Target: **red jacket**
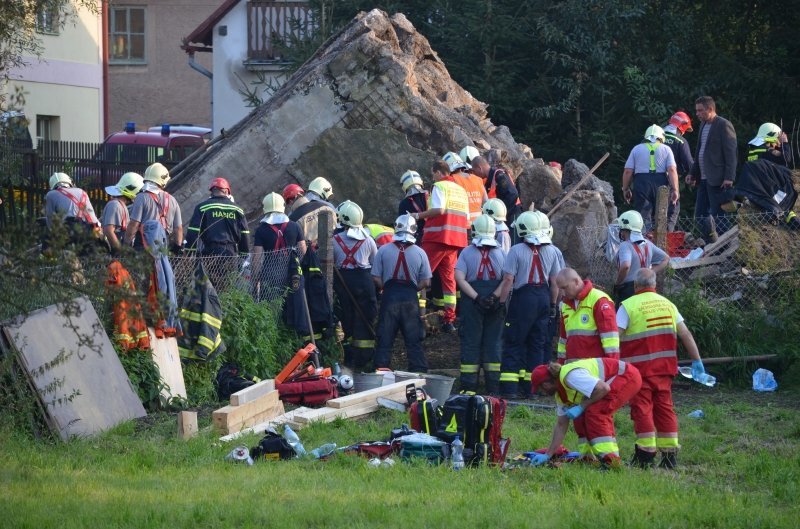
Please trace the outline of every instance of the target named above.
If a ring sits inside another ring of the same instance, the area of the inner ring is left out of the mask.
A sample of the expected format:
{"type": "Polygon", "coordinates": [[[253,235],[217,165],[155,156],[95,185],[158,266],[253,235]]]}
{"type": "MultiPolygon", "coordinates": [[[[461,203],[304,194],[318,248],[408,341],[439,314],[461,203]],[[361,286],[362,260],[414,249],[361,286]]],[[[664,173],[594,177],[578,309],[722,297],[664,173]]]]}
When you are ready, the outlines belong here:
{"type": "Polygon", "coordinates": [[[606,357],[615,359],[619,359],[619,336],[614,305],[609,296],[593,286],[590,280],[584,280],[584,287],[575,299],[564,299],[561,306],[562,316],[560,326],[560,335],[558,347],[558,359],[561,363],[577,359],[606,357]]]}

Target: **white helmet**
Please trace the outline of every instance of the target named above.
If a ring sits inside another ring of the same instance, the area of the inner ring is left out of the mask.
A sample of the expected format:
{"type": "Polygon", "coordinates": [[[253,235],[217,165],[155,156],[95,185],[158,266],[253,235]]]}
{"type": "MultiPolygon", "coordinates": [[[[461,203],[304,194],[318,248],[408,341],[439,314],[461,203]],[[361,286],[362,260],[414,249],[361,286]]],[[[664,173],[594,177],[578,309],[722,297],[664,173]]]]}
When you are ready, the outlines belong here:
{"type": "Polygon", "coordinates": [[[453,152],[447,152],[441,159],[448,164],[450,172],[452,173],[459,169],[470,169],[469,165],[465,163],[459,155],[453,152]]]}
{"type": "Polygon", "coordinates": [[[782,130],[777,124],[767,122],[761,125],[758,130],[756,137],[752,139],[749,143],[755,146],[759,146],[765,143],[778,143],[782,130]]]}
{"type": "Polygon", "coordinates": [[[352,227],[361,227],[363,219],[363,210],[354,201],[347,200],[339,205],[337,208],[337,215],[339,223],[345,226],[352,227]]]}
{"type": "Polygon", "coordinates": [[[146,169],[143,180],[147,181],[151,181],[162,187],[165,187],[170,178],[169,170],[162,164],[157,162],[152,164],[146,169]]]}
{"type": "Polygon", "coordinates": [[[263,210],[264,213],[267,214],[275,212],[280,213],[285,213],[285,201],[281,195],[277,193],[273,192],[266,195],[262,200],[263,210]]]}
{"type": "Polygon", "coordinates": [[[507,209],[504,202],[497,198],[491,198],[484,203],[482,207],[482,213],[489,216],[495,220],[505,222],[507,219],[507,209]]]}
{"type": "Polygon", "coordinates": [[[331,184],[325,178],[321,177],[317,177],[311,181],[307,189],[314,192],[318,195],[324,200],[328,200],[328,199],[333,193],[331,184]]]}
{"type": "Polygon", "coordinates": [[[423,186],[423,181],[421,177],[418,172],[411,170],[407,170],[400,178],[400,182],[402,186],[403,191],[407,192],[410,187],[414,185],[423,186]]]}
{"type": "Polygon", "coordinates": [[[51,190],[56,188],[58,186],[64,186],[71,187],[74,185],[72,180],[66,173],[60,172],[56,172],[49,178],[49,186],[51,190]]]}
{"type": "Polygon", "coordinates": [[[636,233],[641,233],[644,226],[643,218],[639,212],[635,210],[630,210],[621,214],[617,221],[620,230],[629,230],[636,233]]]}
{"type": "Polygon", "coordinates": [[[496,231],[495,224],[495,220],[490,216],[486,214],[482,214],[475,219],[472,226],[474,240],[472,241],[478,246],[497,246],[497,242],[495,238],[496,231]]]}
{"type": "Polygon", "coordinates": [[[414,243],[416,240],[415,236],[417,228],[417,221],[409,214],[404,214],[397,217],[394,226],[395,233],[393,239],[394,241],[414,243]]]}
{"type": "Polygon", "coordinates": [[[476,147],[472,146],[466,146],[460,151],[459,155],[462,160],[470,165],[472,160],[480,155],[480,154],[476,147]]]}
{"type": "Polygon", "coordinates": [[[143,177],[137,173],[133,172],[126,172],[121,177],[117,184],[114,186],[107,186],[105,189],[108,194],[112,196],[123,196],[133,201],[143,186],[143,177]]]}
{"type": "Polygon", "coordinates": [[[651,143],[655,143],[658,139],[663,143],[665,140],[665,135],[664,130],[659,126],[654,124],[647,128],[644,134],[644,139],[651,143]]]}
{"type": "Polygon", "coordinates": [[[516,230],[518,236],[526,242],[538,245],[551,243],[553,231],[548,218],[545,214],[540,211],[526,211],[521,214],[513,224],[516,230]]]}

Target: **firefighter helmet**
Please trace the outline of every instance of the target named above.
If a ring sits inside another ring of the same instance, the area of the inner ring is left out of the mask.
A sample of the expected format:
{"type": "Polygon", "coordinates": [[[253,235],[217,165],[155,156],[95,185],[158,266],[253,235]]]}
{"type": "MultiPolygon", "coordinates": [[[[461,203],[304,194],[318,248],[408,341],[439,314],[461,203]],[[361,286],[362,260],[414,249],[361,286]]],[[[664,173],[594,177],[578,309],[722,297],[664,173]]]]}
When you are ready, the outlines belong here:
{"type": "Polygon", "coordinates": [[[421,177],[418,172],[411,170],[407,170],[400,178],[400,182],[402,186],[403,191],[407,192],[410,187],[416,185],[423,186],[423,181],[421,177]]]}
{"type": "Polygon", "coordinates": [[[394,224],[394,229],[395,233],[393,237],[394,241],[414,243],[416,239],[415,238],[417,227],[417,221],[408,213],[398,216],[394,224]]]}
{"type": "Polygon", "coordinates": [[[352,201],[348,200],[339,205],[337,208],[337,216],[340,224],[350,227],[361,227],[363,219],[363,211],[359,205],[352,201]]]}
{"type": "Polygon", "coordinates": [[[156,162],[147,167],[144,175],[143,180],[153,182],[161,187],[165,187],[167,183],[170,179],[170,175],[168,170],[163,164],[156,162]]]}
{"type": "Polygon", "coordinates": [[[756,137],[751,140],[748,144],[759,146],[765,143],[779,143],[782,130],[777,124],[767,122],[762,124],[759,128],[756,137]]]}
{"type": "Polygon", "coordinates": [[[670,125],[674,125],[678,131],[682,134],[693,131],[691,119],[686,113],[682,111],[678,111],[673,114],[670,118],[668,122],[670,125]]]}
{"type": "Polygon", "coordinates": [[[665,140],[665,135],[663,129],[657,125],[654,124],[647,128],[644,134],[644,139],[651,143],[655,143],[656,141],[660,141],[663,143],[665,140]]]}
{"type": "Polygon", "coordinates": [[[635,210],[629,210],[620,215],[617,222],[620,230],[629,230],[633,232],[640,233],[644,227],[644,222],[640,213],[635,210]]]}
{"type": "Polygon", "coordinates": [[[106,192],[112,196],[123,196],[133,201],[143,186],[143,177],[137,173],[133,172],[127,172],[123,174],[118,182],[115,186],[110,186],[106,187],[106,192]]]}
{"type": "Polygon", "coordinates": [[[459,155],[453,152],[447,152],[442,158],[448,165],[451,174],[459,169],[468,169],[470,168],[462,159],[459,155]]]}
{"type": "Polygon", "coordinates": [[[466,146],[460,151],[459,155],[462,160],[470,165],[472,160],[480,155],[479,151],[473,146],[466,146]]]}
{"type": "Polygon", "coordinates": [[[227,190],[229,194],[231,190],[230,185],[226,179],[220,177],[214,178],[211,182],[209,186],[209,192],[216,188],[223,190],[227,190]]]}
{"type": "Polygon", "coordinates": [[[297,184],[289,184],[285,186],[282,192],[282,196],[285,202],[289,202],[293,201],[304,194],[302,187],[297,184]]]}
{"type": "Polygon", "coordinates": [[[513,224],[519,237],[527,242],[535,244],[550,244],[553,231],[548,218],[545,214],[539,211],[526,211],[521,214],[513,224]]]}
{"type": "Polygon", "coordinates": [[[72,180],[66,173],[60,172],[56,172],[49,178],[49,186],[51,190],[56,188],[58,186],[64,186],[71,187],[74,185],[72,180]]]}
{"type": "Polygon", "coordinates": [[[482,214],[475,219],[472,225],[473,237],[478,240],[479,245],[485,245],[496,246],[495,233],[496,235],[495,221],[492,217],[486,214],[482,214]]]}
{"type": "Polygon", "coordinates": [[[280,213],[284,213],[285,209],[285,202],[282,196],[274,192],[268,194],[264,197],[262,201],[264,214],[267,214],[275,212],[280,213]]]}
{"type": "Polygon", "coordinates": [[[484,203],[482,207],[482,213],[489,216],[495,220],[505,222],[507,219],[507,209],[505,203],[501,200],[497,198],[491,198],[484,203]]]}
{"type": "Polygon", "coordinates": [[[317,177],[311,181],[308,187],[308,191],[312,191],[318,195],[324,200],[328,200],[333,194],[332,187],[330,183],[325,178],[321,177],[317,177]]]}

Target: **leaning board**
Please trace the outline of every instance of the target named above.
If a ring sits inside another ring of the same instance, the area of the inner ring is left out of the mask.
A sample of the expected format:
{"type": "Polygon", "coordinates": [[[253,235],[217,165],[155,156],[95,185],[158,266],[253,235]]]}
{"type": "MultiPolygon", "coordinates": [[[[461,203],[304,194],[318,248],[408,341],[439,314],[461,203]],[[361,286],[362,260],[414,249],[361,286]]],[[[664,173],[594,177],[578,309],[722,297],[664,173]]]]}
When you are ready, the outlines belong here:
{"type": "Polygon", "coordinates": [[[178,348],[177,339],[173,337],[160,339],[156,338],[154,330],[148,326],[148,333],[149,335],[153,359],[159,369],[161,378],[167,387],[163,388],[160,393],[162,397],[169,399],[175,397],[186,399],[187,395],[178,348]]]}
{"type": "Polygon", "coordinates": [[[99,320],[93,307],[86,297],[76,298],[68,307],[55,305],[33,312],[26,317],[3,325],[3,332],[31,381],[44,407],[48,425],[64,440],[77,436],[91,436],[127,420],[145,416],[145,411],[125,372],[113,347],[99,320]]]}

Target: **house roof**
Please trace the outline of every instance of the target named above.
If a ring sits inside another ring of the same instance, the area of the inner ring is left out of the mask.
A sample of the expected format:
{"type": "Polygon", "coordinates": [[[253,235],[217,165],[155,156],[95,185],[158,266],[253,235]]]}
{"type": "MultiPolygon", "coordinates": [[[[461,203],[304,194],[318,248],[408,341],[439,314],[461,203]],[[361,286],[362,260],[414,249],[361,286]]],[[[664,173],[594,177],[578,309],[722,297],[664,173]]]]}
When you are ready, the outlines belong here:
{"type": "Polygon", "coordinates": [[[234,7],[242,0],[225,0],[217,9],[185,38],[183,40],[183,44],[181,48],[188,52],[201,51],[212,51],[214,26],[234,7]]]}

